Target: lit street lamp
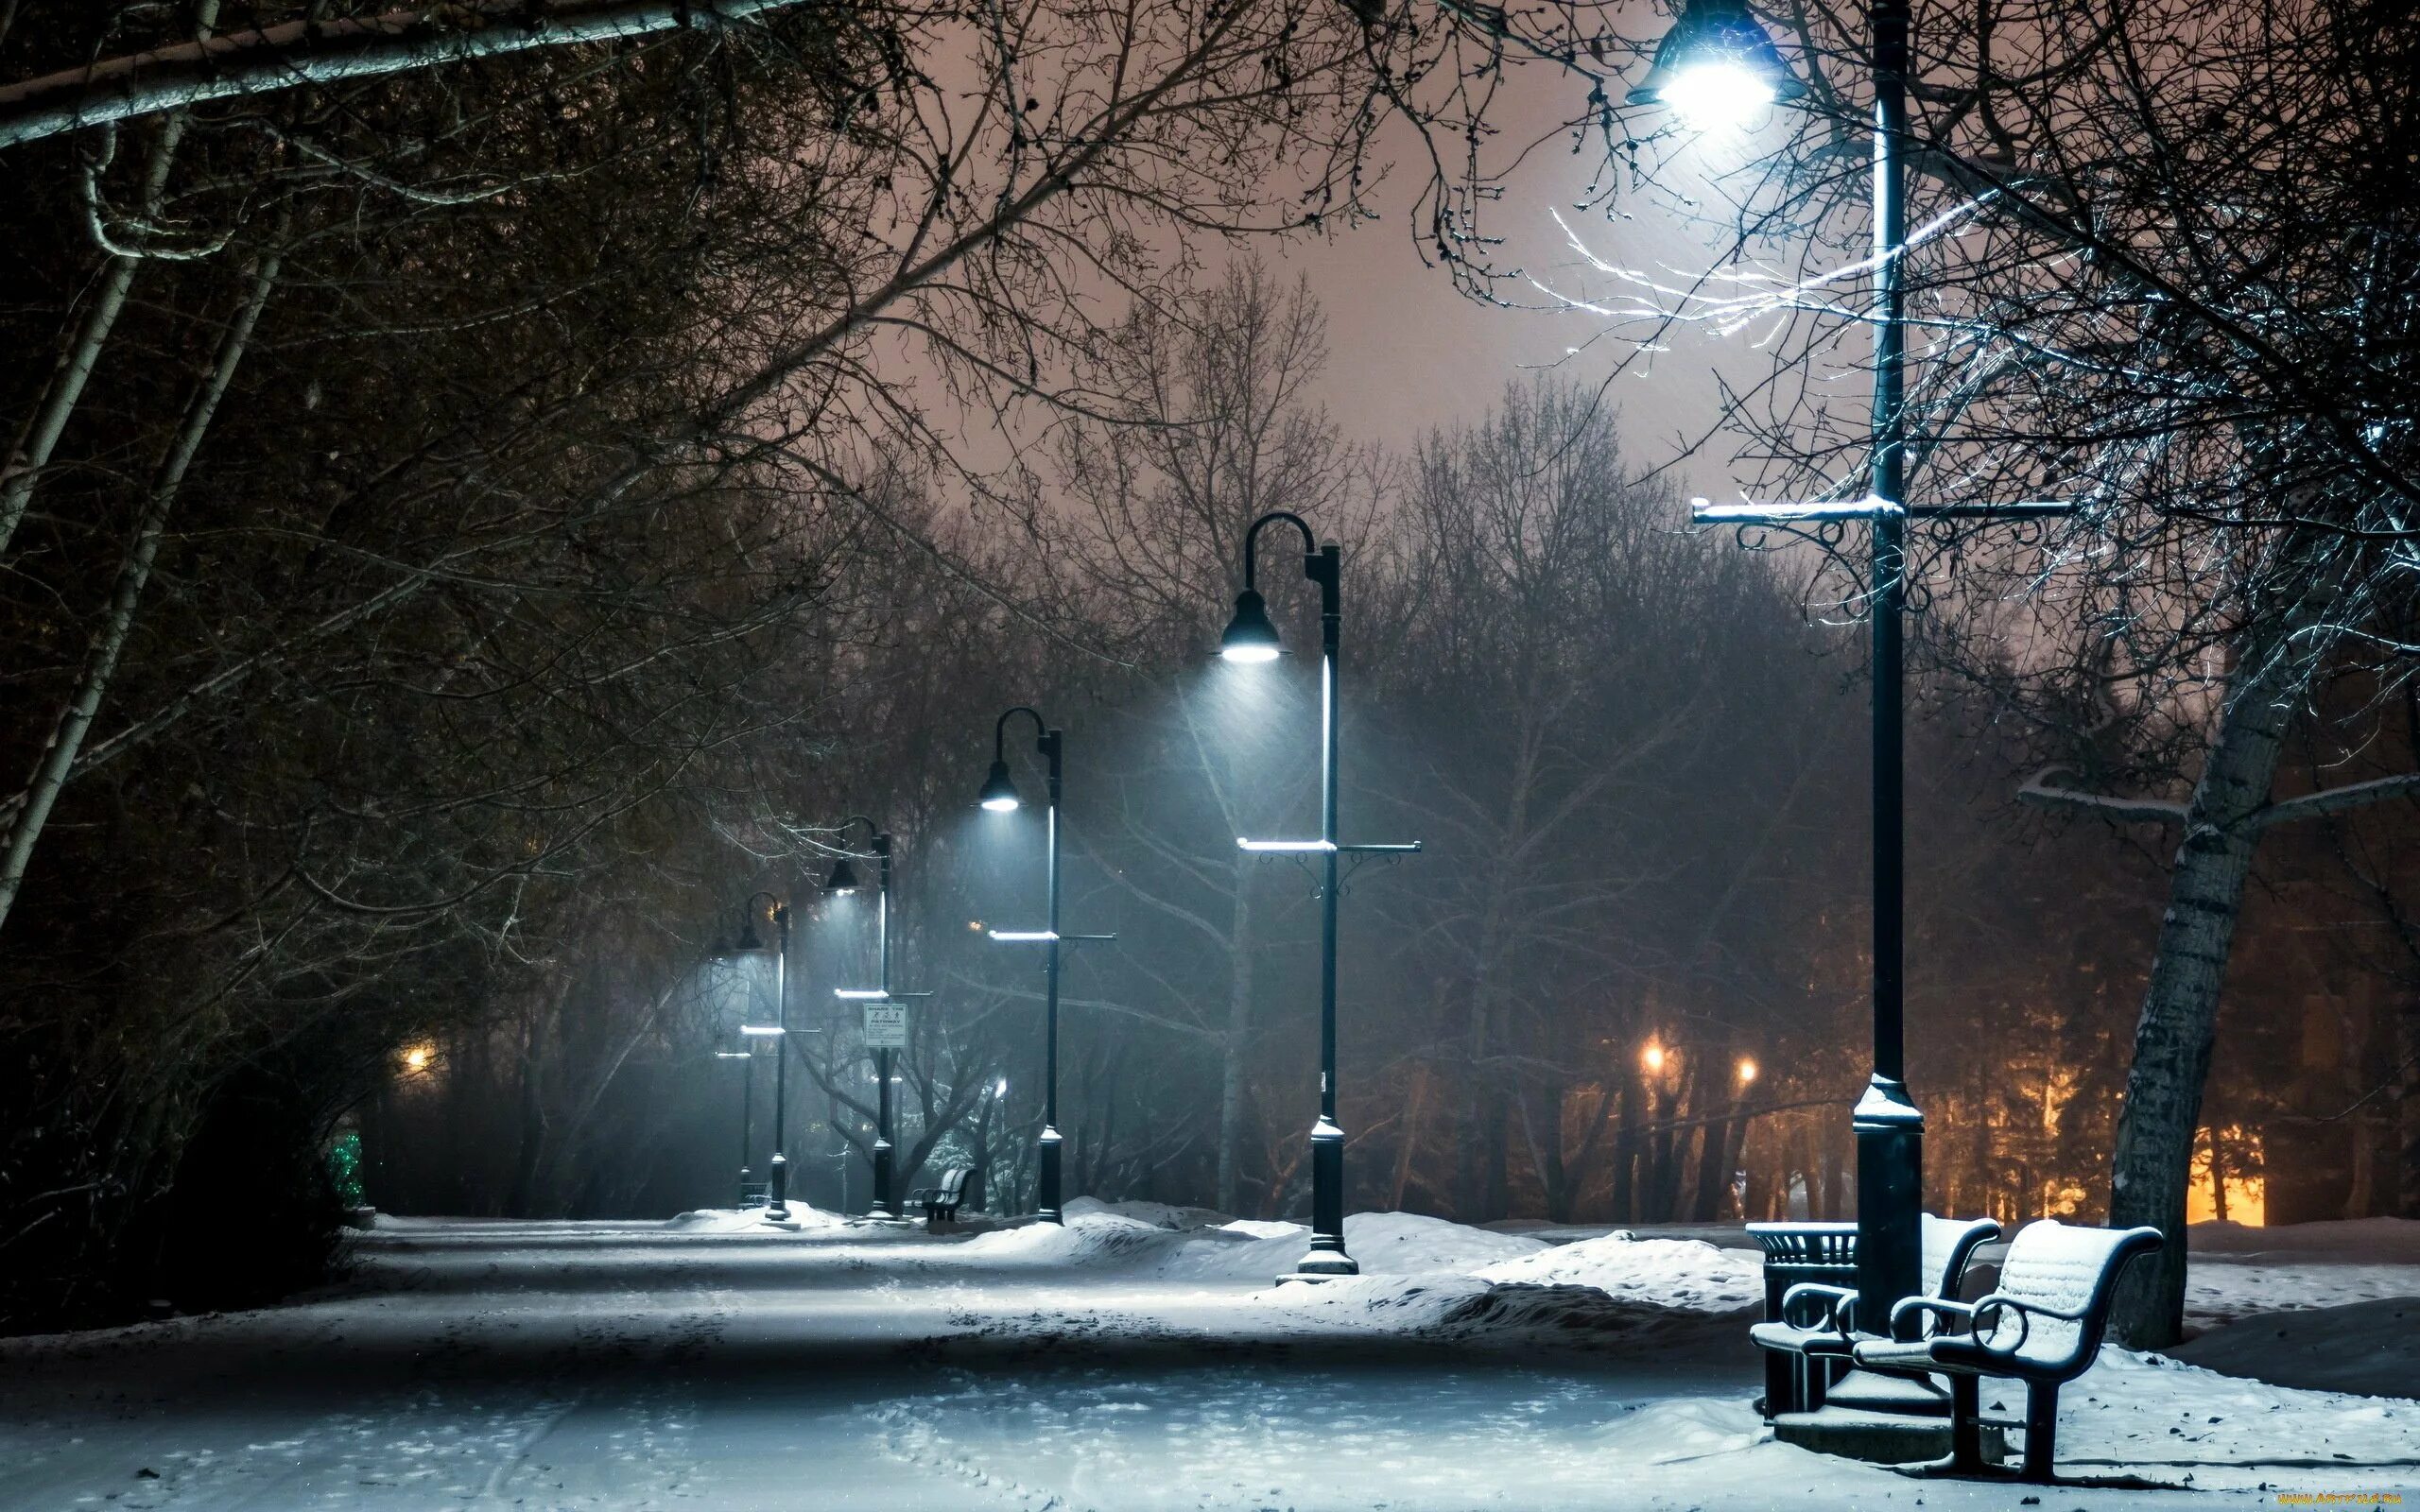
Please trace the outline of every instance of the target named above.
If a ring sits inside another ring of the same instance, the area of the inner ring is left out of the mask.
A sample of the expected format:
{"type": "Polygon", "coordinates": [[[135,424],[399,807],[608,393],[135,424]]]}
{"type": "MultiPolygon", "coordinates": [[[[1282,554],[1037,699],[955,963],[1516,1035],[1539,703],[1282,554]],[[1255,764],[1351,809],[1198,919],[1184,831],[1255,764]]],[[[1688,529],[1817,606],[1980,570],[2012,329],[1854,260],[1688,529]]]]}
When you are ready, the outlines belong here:
{"type": "Polygon", "coordinates": [[[1006,814],[1022,805],[1005,756],[1005,728],[1010,719],[1020,713],[1031,717],[1038,733],[1036,749],[1046,761],[1046,927],[1041,931],[988,931],[993,941],[1045,944],[1046,1003],[1045,1124],[1037,1144],[1037,1216],[1046,1223],[1063,1224],[1062,1201],[1062,1138],[1058,1129],[1058,1013],[1062,940],[1115,940],[1115,935],[1063,936],[1060,930],[1061,896],[1060,813],[1063,788],[1063,731],[1048,727],[1037,710],[1018,705],[1003,713],[995,723],[994,757],[979,795],[979,806],[990,813],[1006,814]]]}
{"type": "MultiPolygon", "coordinates": [[[[861,823],[871,834],[872,856],[877,863],[877,943],[879,985],[876,988],[835,988],[837,998],[882,1007],[908,998],[931,997],[931,992],[893,992],[890,987],[890,915],[893,836],[862,814],[842,822],[841,832],[861,823]]],[[[876,1045],[877,1117],[873,1160],[873,1194],[867,1216],[889,1219],[898,1214],[892,1196],[892,1077],[890,1073],[892,1050],[904,1040],[904,1033],[898,1040],[886,1040],[876,1045]]],[[[844,852],[838,857],[826,885],[829,891],[842,895],[854,893],[859,885],[852,856],[844,852]]]]}
{"type": "Polygon", "coordinates": [[[1340,548],[1333,542],[1322,547],[1307,524],[1293,513],[1274,510],[1254,521],[1243,540],[1243,586],[1220,644],[1220,657],[1234,663],[1261,664],[1276,660],[1284,646],[1256,585],[1255,541],[1262,527],[1280,521],[1301,532],[1305,577],[1320,585],[1322,634],[1322,833],[1318,841],[1237,839],[1238,848],[1250,852],[1317,854],[1322,858],[1321,1110],[1310,1135],[1313,1177],[1313,1218],[1310,1249],[1298,1265],[1296,1275],[1321,1278],[1359,1273],[1344,1246],[1343,1133],[1338,1122],[1336,1012],[1340,855],[1415,853],[1420,843],[1341,845],[1339,838],[1339,675],[1340,626],[1340,548]]]}
{"type": "Polygon", "coordinates": [[[776,1040],[775,1128],[772,1152],[769,1163],[769,1218],[786,1220],[786,1089],[787,1018],[786,967],[789,939],[789,911],[786,902],[773,893],[760,892],[751,897],[744,906],[748,916],[735,954],[744,956],[768,954],[768,948],[756,931],[755,919],[758,902],[768,903],[777,936],[770,952],[774,959],[776,1025],[741,1025],[741,1034],[748,1039],[771,1038],[776,1040]]]}
{"type": "MultiPolygon", "coordinates": [[[[1904,1048],[1904,644],[1906,526],[1909,519],[2022,519],[2071,512],[2065,503],[1961,504],[1910,507],[1904,497],[1907,440],[1902,257],[1907,238],[1905,192],[1910,0],[1874,0],[1868,9],[1874,94],[1873,259],[1876,341],[1867,493],[1862,500],[1717,506],[1693,500],[1696,523],[1789,527],[1853,521],[1869,524],[1871,628],[1874,675],[1872,704],[1873,1070],[1852,1117],[1858,1146],[1858,1319],[1876,1329],[1897,1300],[1920,1293],[1923,1118],[1906,1085],[1904,1048]]],[[[1669,105],[1695,128],[1741,124],[1765,107],[1807,94],[1742,0],[1690,0],[1656,51],[1650,74],[1626,95],[1632,105],[1669,105]]]]}

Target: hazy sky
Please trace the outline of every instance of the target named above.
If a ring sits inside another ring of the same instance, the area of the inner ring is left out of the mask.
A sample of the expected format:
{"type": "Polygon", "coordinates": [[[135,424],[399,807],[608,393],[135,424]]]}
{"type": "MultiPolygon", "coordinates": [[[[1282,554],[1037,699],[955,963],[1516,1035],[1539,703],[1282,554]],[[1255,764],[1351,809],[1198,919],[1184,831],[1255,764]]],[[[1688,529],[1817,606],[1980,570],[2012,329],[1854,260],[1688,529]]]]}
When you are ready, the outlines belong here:
{"type": "MultiPolygon", "coordinates": [[[[1609,341],[1589,346],[1603,322],[1582,312],[1485,306],[1457,292],[1444,269],[1423,265],[1404,213],[1411,185],[1401,172],[1381,189],[1389,217],[1326,242],[1297,245],[1270,261],[1281,269],[1303,272],[1328,312],[1331,353],[1322,396],[1349,436],[1402,446],[1431,426],[1474,417],[1494,403],[1507,382],[1553,363],[1588,384],[1603,382],[1626,349],[1609,341]]],[[[1596,164],[1563,139],[1532,154],[1503,199],[1491,207],[1493,232],[1507,238],[1499,257],[1570,294],[1590,289],[1552,215],[1561,208],[1598,255],[1628,265],[1694,270],[1709,265],[1719,234],[1648,194],[1626,191],[1617,198],[1622,219],[1575,209],[1596,164]]],[[[1668,462],[1712,423],[1719,404],[1718,368],[1739,379],[1762,369],[1763,359],[1745,335],[1726,339],[1685,328],[1670,335],[1671,350],[1655,354],[1651,372],[1625,374],[1611,388],[1633,462],[1639,470],[1668,462]]],[[[1585,90],[1542,67],[1514,75],[1538,131],[1582,102],[1585,90]]],[[[1720,444],[1680,465],[1673,479],[1688,491],[1737,498],[1727,448],[1720,444]]],[[[1708,148],[1735,162],[1754,149],[1751,139],[1708,148]]],[[[1685,192],[1689,159],[1677,163],[1672,187],[1685,192]]]]}

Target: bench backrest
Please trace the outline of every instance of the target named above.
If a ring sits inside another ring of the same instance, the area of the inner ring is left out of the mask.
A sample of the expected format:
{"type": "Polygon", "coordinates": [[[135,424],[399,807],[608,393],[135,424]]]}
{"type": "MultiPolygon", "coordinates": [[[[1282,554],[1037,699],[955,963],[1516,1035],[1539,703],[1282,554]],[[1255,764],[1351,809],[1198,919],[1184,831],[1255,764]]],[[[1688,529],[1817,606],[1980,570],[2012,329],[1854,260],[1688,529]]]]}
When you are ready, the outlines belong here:
{"type": "Polygon", "coordinates": [[[945,1173],[940,1190],[941,1200],[944,1205],[958,1203],[962,1197],[963,1190],[970,1174],[969,1168],[952,1168],[945,1173]]]}
{"type": "Polygon", "coordinates": [[[2100,1342],[2118,1279],[2130,1260],[2158,1247],[2162,1238],[2156,1228],[2108,1229],[2042,1220],[2027,1224],[2017,1231],[2003,1261],[1996,1295],[2080,1315],[2071,1320],[2004,1311],[1981,1314],[1988,1326],[1978,1331],[1975,1342],[2008,1353],[2037,1371],[2059,1374],[2076,1372],[2087,1366],[2100,1342]]]}
{"type": "Polygon", "coordinates": [[[1960,1220],[1924,1213],[1921,1222],[1921,1280],[1928,1295],[1957,1300],[1962,1276],[1974,1250],[1981,1244],[2000,1237],[1999,1225],[1989,1219],[1960,1220]]]}

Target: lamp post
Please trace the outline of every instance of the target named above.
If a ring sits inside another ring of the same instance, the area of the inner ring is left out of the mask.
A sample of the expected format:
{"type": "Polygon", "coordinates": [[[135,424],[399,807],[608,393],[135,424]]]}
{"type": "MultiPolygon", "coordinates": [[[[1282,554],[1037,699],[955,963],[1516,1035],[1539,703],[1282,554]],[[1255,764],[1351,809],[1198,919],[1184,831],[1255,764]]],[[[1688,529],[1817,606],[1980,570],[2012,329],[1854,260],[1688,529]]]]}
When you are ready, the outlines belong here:
{"type": "Polygon", "coordinates": [[[742,1025],[741,1032],[747,1038],[772,1038],[777,1040],[774,1140],[769,1160],[768,1218],[786,1221],[786,1086],[787,1022],[786,963],[789,940],[789,911],[786,902],[773,893],[761,891],[752,896],[744,906],[748,916],[735,953],[742,955],[763,954],[768,951],[754,926],[758,902],[768,903],[777,937],[771,951],[774,958],[776,1022],[773,1026],[742,1025]]]}
{"type": "MultiPolygon", "coordinates": [[[[1873,0],[1868,9],[1874,137],[1872,216],[1875,341],[1867,495],[1859,500],[1732,506],[1692,501],[1696,523],[1783,526],[1858,521],[1869,525],[1872,659],[1872,1072],[1852,1117],[1858,1146],[1858,1319],[1876,1330],[1898,1299],[1920,1292],[1923,1117],[1906,1085],[1904,1048],[1904,641],[1906,529],[1909,519],[2018,519],[2072,512],[2066,503],[1960,504],[1910,507],[1905,501],[1906,447],[1903,254],[1907,238],[1906,156],[1910,0],[1873,0]]],[[[1742,0],[1690,0],[1657,49],[1648,76],[1626,94],[1630,104],[1671,106],[1698,128],[1741,123],[1759,109],[1807,94],[1742,0]]]]}
{"type": "MultiPolygon", "coordinates": [[[[835,988],[837,998],[885,1006],[906,998],[932,996],[930,992],[893,992],[890,986],[891,954],[890,922],[892,879],[893,836],[870,818],[858,814],[841,824],[840,833],[862,823],[871,836],[871,856],[878,863],[877,943],[879,984],[875,988],[835,988]]],[[[877,1090],[876,1136],[873,1153],[873,1195],[868,1217],[891,1218],[897,1214],[892,1190],[892,1080],[890,1073],[893,1045],[885,1042],[875,1048],[877,1090]]],[[[844,852],[838,857],[826,885],[830,892],[847,896],[859,886],[851,854],[844,852]]]]}
{"type": "Polygon", "coordinates": [[[1339,692],[1340,621],[1340,548],[1333,542],[1321,546],[1307,523],[1290,512],[1273,511],[1255,519],[1243,539],[1243,586],[1220,643],[1220,656],[1231,662],[1264,665],[1283,653],[1282,641],[1256,587],[1256,538],[1263,527],[1281,521],[1302,534],[1305,576],[1320,586],[1322,635],[1321,837],[1316,841],[1237,839],[1244,851],[1318,854],[1322,860],[1321,1073],[1320,1114],[1310,1134],[1313,1175],[1313,1230],[1309,1250],[1297,1266],[1297,1277],[1323,1278],[1359,1273],[1344,1244],[1343,1133],[1338,1122],[1336,1006],[1340,857],[1344,854],[1401,854],[1418,851],[1420,843],[1343,845],[1339,840],[1339,692]]]}
{"type": "Polygon", "coordinates": [[[1021,713],[1030,717],[1037,730],[1036,749],[1046,763],[1046,926],[1043,931],[988,931],[990,937],[996,942],[1041,943],[1045,946],[1046,997],[1045,1123],[1037,1145],[1037,1218],[1050,1224],[1063,1224],[1062,1181],[1062,1137],[1058,1129],[1058,1014],[1062,944],[1064,939],[1114,941],[1115,935],[1062,936],[1061,929],[1061,863],[1059,816],[1063,794],[1063,730],[1048,727],[1041,714],[1029,706],[1015,706],[1003,713],[995,723],[994,757],[979,794],[979,807],[998,815],[1015,811],[1022,804],[1006,759],[1005,730],[1011,718],[1021,713]]]}

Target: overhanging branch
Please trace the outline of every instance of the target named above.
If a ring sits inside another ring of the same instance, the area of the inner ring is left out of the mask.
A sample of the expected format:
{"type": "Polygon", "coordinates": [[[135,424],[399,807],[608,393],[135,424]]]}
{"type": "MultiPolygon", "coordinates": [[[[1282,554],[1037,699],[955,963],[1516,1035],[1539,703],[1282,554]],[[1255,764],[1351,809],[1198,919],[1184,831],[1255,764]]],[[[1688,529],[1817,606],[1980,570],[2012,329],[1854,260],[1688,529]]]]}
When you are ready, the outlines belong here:
{"type": "Polygon", "coordinates": [[[2347,811],[2392,799],[2420,793],[2420,773],[2409,773],[2327,789],[2270,803],[2251,815],[2246,823],[2256,832],[2279,824],[2347,811]]]}
{"type": "Polygon", "coordinates": [[[2064,768],[2053,766],[2039,771],[2017,790],[2017,800],[2044,807],[2067,808],[2093,813],[2109,819],[2183,824],[2187,820],[2187,805],[2179,801],[2099,795],[2052,783],[2052,778],[2066,775],[2064,768]]]}
{"type": "Polygon", "coordinates": [[[218,99],[268,93],[305,84],[373,77],[537,48],[631,38],[678,27],[730,25],[803,3],[793,0],[459,0],[359,18],[296,22],[227,33],[0,86],[0,148],[89,127],[218,99]]]}

